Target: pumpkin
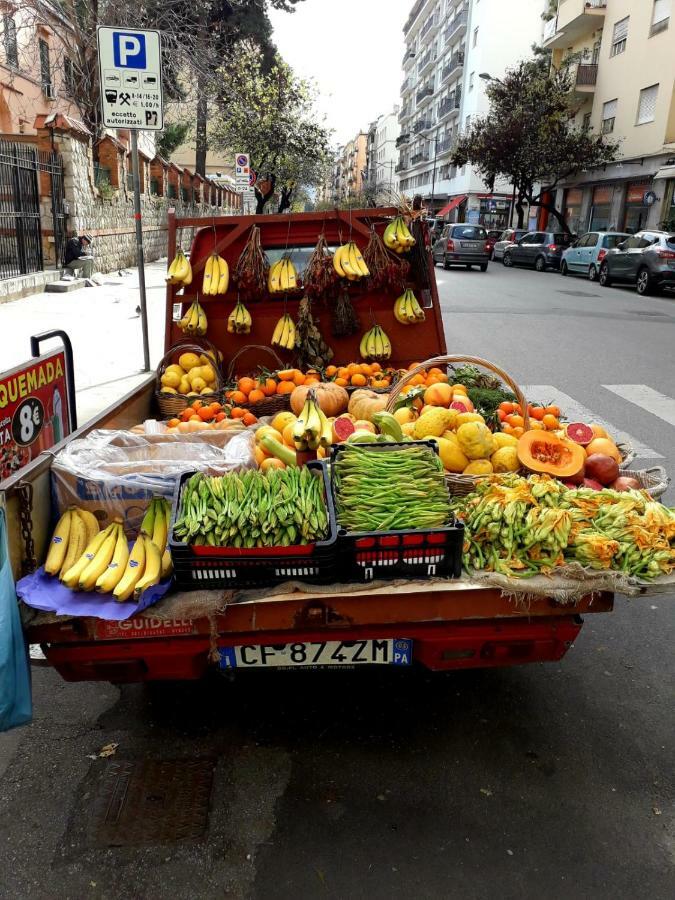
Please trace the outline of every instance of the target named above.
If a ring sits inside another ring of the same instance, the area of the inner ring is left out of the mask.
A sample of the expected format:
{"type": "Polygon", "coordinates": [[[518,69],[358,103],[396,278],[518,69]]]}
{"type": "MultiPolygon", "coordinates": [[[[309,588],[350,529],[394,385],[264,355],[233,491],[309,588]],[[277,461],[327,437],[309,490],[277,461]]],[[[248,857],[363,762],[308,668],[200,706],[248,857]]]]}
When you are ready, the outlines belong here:
{"type": "Polygon", "coordinates": [[[353,392],[349,399],[348,410],[356,419],[371,421],[373,414],[386,409],[388,398],[387,394],[379,393],[366,389],[360,389],[353,392]]]}
{"type": "Polygon", "coordinates": [[[584,449],[574,442],[559,437],[554,433],[538,430],[533,430],[524,433],[519,439],[517,449],[518,458],[523,466],[533,472],[549,474],[559,479],[573,478],[583,471],[586,457],[584,449]]]}
{"type": "Polygon", "coordinates": [[[314,389],[319,406],[327,417],[336,417],[346,410],[349,399],[347,391],[343,388],[333,383],[321,383],[312,385],[301,385],[296,387],[290,395],[290,404],[293,412],[297,417],[302,410],[310,386],[314,389]]]}

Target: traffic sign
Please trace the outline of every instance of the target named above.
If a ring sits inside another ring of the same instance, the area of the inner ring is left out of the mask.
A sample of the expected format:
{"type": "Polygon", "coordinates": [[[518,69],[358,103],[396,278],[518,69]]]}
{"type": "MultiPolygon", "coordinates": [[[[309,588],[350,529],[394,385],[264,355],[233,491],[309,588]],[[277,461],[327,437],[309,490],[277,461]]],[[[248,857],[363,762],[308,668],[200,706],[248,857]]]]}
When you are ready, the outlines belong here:
{"type": "Polygon", "coordinates": [[[250,158],[248,154],[242,153],[237,153],[235,159],[235,187],[238,192],[242,192],[251,186],[251,181],[250,158]]]}
{"type": "Polygon", "coordinates": [[[142,30],[106,27],[102,26],[97,29],[101,99],[104,126],[114,128],[158,130],[163,129],[163,106],[160,32],[153,30],[142,30]]]}

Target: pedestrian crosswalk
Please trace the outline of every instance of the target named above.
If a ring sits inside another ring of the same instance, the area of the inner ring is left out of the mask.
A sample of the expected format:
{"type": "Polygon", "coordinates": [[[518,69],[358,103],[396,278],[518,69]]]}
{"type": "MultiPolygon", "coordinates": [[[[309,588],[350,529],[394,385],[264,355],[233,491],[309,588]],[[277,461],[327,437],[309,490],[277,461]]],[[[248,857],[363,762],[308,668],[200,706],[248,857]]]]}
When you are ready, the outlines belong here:
{"type": "Polygon", "coordinates": [[[643,384],[622,384],[617,385],[603,385],[604,388],[616,394],[626,400],[639,406],[644,410],[656,416],[666,422],[675,426],[675,400],[643,384]]]}
{"type": "MultiPolygon", "coordinates": [[[[567,421],[580,421],[599,424],[619,442],[630,444],[636,452],[639,459],[663,459],[664,455],[646,444],[636,436],[616,426],[594,411],[553,385],[527,385],[522,388],[526,397],[538,401],[559,406],[567,421]]],[[[661,398],[672,406],[663,403],[661,407],[666,412],[669,408],[674,417],[669,419],[663,414],[655,413],[664,420],[675,426],[675,400],[660,394],[645,385],[618,385],[610,386],[602,386],[618,394],[631,403],[635,403],[643,409],[653,412],[656,407],[656,399],[661,398]],[[629,392],[622,393],[619,389],[641,389],[629,396],[629,392]],[[645,397],[651,401],[652,409],[644,404],[645,397]]]]}

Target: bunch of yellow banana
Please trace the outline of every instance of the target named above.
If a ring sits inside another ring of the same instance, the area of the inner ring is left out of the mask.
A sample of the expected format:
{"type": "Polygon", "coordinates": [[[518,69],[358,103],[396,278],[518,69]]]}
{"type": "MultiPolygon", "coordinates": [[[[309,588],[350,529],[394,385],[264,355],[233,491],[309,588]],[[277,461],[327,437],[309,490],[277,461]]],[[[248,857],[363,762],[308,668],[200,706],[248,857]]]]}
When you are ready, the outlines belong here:
{"type": "Polygon", "coordinates": [[[315,450],[319,447],[328,447],[332,441],[332,426],[319,405],[315,390],[311,387],[308,392],[301,412],[293,427],[293,441],[297,450],[315,450]]]}
{"type": "Polygon", "coordinates": [[[249,311],[243,303],[239,300],[228,317],[227,324],[227,333],[250,333],[252,325],[252,318],[249,311]]]}
{"type": "Polygon", "coordinates": [[[383,235],[383,240],[386,246],[397,253],[401,254],[408,251],[416,242],[402,216],[397,216],[386,228],[383,235]]]}
{"type": "Polygon", "coordinates": [[[189,285],[192,281],[192,270],[190,262],[181,249],[179,248],[174,259],[171,263],[168,270],[166,279],[169,284],[176,284],[189,285]]]}
{"type": "Polygon", "coordinates": [[[279,319],[275,327],[271,342],[272,346],[278,347],[282,349],[291,350],[295,349],[296,339],[296,326],[290,314],[286,313],[279,319]]]}
{"type": "Polygon", "coordinates": [[[128,561],[124,570],[113,589],[113,593],[117,601],[124,602],[133,595],[136,599],[148,588],[169,576],[173,568],[171,557],[166,545],[171,508],[169,502],[162,498],[156,498],[151,502],[141,525],[141,530],[128,557],[128,561]]]}
{"type": "Polygon", "coordinates": [[[404,292],[395,302],[394,307],[394,316],[399,323],[406,325],[424,321],[425,317],[424,311],[417,300],[412,290],[408,287],[404,292]]]}
{"type": "Polygon", "coordinates": [[[99,525],[97,519],[90,511],[72,507],[63,513],[56,526],[50,544],[44,568],[49,575],[57,575],[61,578],[83,554],[87,546],[99,532],[99,525]]]}
{"type": "Polygon", "coordinates": [[[355,242],[351,241],[337,248],[333,257],[333,266],[338,275],[349,280],[354,281],[371,275],[361,253],[355,242]]]}
{"type": "Polygon", "coordinates": [[[297,289],[298,283],[297,271],[289,256],[284,256],[271,266],[268,275],[268,289],[270,293],[283,293],[297,289]]]}
{"type": "Polygon", "coordinates": [[[202,287],[202,295],[209,295],[214,296],[220,294],[226,294],[229,286],[229,267],[227,261],[217,254],[213,253],[208,258],[205,265],[202,287]]]}
{"type": "Polygon", "coordinates": [[[204,336],[207,332],[208,322],[206,314],[198,300],[195,300],[178,324],[178,326],[185,334],[204,336]]]}
{"type": "Polygon", "coordinates": [[[390,340],[380,326],[376,324],[367,332],[363,336],[360,343],[360,354],[362,358],[376,360],[386,360],[391,357],[392,347],[390,340]]]}

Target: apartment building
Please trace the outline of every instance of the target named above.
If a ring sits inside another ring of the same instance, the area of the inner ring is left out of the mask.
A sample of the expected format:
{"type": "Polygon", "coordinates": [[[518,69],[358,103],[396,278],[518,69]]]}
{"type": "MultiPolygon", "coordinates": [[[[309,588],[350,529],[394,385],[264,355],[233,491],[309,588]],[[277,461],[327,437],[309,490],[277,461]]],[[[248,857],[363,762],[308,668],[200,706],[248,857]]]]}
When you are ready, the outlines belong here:
{"type": "Polygon", "coordinates": [[[498,183],[492,193],[469,165],[458,170],[449,163],[450,154],[458,136],[475,117],[489,111],[485,76],[500,78],[508,68],[531,55],[532,44],[541,43],[545,0],[416,0],[404,27],[405,49],[403,60],[404,80],[401,86],[401,100],[398,172],[401,191],[409,195],[421,194],[429,208],[453,221],[479,222],[489,227],[503,227],[508,223],[511,207],[511,185],[498,183]]]}
{"type": "Polygon", "coordinates": [[[562,189],[557,199],[564,209],[569,226],[575,232],[606,229],[631,230],[671,223],[666,227],[675,228],[675,25],[672,0],[559,0],[556,16],[545,25],[544,46],[552,51],[552,64],[557,67],[565,61],[573,66],[575,95],[578,101],[576,121],[621,142],[619,162],[597,170],[590,170],[562,189]]]}
{"type": "Polygon", "coordinates": [[[398,117],[400,109],[396,104],[390,113],[381,115],[372,123],[368,131],[367,152],[367,178],[366,189],[375,196],[384,192],[398,192],[398,175],[395,170],[398,160],[397,140],[400,132],[398,117]]]}
{"type": "Polygon", "coordinates": [[[362,194],[364,187],[364,180],[367,174],[367,152],[368,132],[359,132],[355,137],[344,145],[338,152],[333,175],[333,200],[338,203],[342,200],[349,199],[362,194]]]}

